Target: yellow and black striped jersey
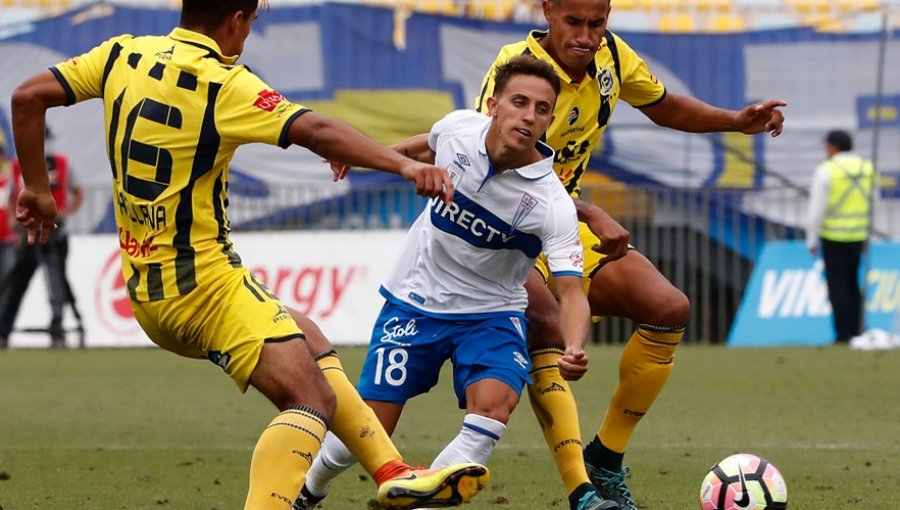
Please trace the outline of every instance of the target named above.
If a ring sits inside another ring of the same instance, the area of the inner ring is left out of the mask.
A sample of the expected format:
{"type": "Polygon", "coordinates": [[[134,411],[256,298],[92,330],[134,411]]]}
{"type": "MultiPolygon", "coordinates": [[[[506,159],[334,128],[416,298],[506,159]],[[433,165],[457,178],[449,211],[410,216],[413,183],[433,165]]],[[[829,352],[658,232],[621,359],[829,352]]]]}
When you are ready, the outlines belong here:
{"type": "Polygon", "coordinates": [[[503,47],[483,80],[480,95],[476,98],[475,109],[482,112],[487,112],[487,98],[493,94],[495,68],[518,54],[530,54],[553,65],[561,81],[561,91],[555,107],[555,118],[546,134],[547,143],[556,151],[554,168],[568,192],[576,197],[580,191],[580,180],[586,169],[592,151],[596,150],[619,98],[638,108],[654,105],[665,97],[665,87],[652,75],[643,59],[619,37],[608,30],[585,77],[579,82],[573,81],[538,42],[548,33],[536,30],[531,32],[526,40],[503,47]]]}
{"type": "Polygon", "coordinates": [[[224,56],[212,38],[178,27],[166,36],[134,37],[126,34],[108,40],[86,53],[51,68],[68,95],[68,105],[93,98],[103,98],[106,129],[106,143],[113,181],[113,201],[122,256],[123,274],[129,294],[135,301],[154,301],[189,293],[199,284],[212,281],[240,263],[229,239],[230,229],[226,214],[229,163],[238,145],[256,142],[289,147],[288,129],[295,118],[308,110],[285,99],[244,66],[234,64],[238,57],[224,56]]]}

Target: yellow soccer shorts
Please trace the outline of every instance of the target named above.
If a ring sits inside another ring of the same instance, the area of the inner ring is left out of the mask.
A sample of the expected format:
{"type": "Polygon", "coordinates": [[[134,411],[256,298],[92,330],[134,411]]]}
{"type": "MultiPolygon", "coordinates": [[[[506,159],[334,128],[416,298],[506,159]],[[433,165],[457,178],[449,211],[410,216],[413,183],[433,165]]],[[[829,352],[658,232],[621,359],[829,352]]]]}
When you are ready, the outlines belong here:
{"type": "Polygon", "coordinates": [[[242,392],[247,390],[250,376],[257,364],[263,345],[267,342],[285,341],[303,337],[302,332],[285,307],[268,289],[244,267],[233,270],[213,282],[197,287],[189,294],[159,301],[131,303],[135,317],[150,339],[162,348],[186,357],[208,359],[223,368],[232,378],[242,392]]]}
{"type": "MultiPolygon", "coordinates": [[[[592,278],[601,265],[606,256],[591,249],[592,246],[600,243],[600,239],[590,231],[585,222],[579,222],[579,236],[583,247],[584,263],[584,267],[582,277],[582,285],[586,296],[590,288],[592,278]]],[[[536,263],[535,267],[541,274],[544,280],[552,292],[557,296],[553,277],[550,271],[545,254],[541,253],[536,263]]]]}
{"type": "MultiPolygon", "coordinates": [[[[584,222],[579,222],[579,236],[583,247],[584,265],[582,277],[582,285],[585,295],[588,295],[593,277],[602,265],[607,256],[592,249],[592,246],[601,243],[600,239],[594,234],[584,222]]],[[[555,286],[554,279],[550,271],[545,255],[542,253],[536,262],[535,268],[540,272],[549,289],[558,296],[555,286]]],[[[597,323],[603,317],[593,316],[592,320],[597,323]]],[[[629,245],[629,250],[634,248],[629,245]]]]}

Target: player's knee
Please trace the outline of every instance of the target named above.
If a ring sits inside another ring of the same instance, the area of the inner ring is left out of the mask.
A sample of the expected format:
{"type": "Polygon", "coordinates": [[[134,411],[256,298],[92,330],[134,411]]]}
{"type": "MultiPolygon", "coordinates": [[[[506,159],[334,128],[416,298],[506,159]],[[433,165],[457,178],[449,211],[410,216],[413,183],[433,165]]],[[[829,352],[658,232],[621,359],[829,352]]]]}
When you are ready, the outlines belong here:
{"type": "Polygon", "coordinates": [[[321,373],[317,373],[302,377],[288,377],[279,384],[279,389],[270,393],[269,397],[279,410],[283,410],[294,407],[309,407],[322,414],[329,421],[334,415],[337,403],[335,393],[321,373]]]}
{"type": "Polygon", "coordinates": [[[302,386],[293,394],[289,396],[290,403],[285,408],[289,407],[304,406],[314,409],[323,415],[327,420],[331,420],[335,414],[337,403],[336,395],[330,386],[327,384],[302,386]]]}
{"type": "Polygon", "coordinates": [[[671,290],[657,308],[657,313],[658,317],[650,323],[659,326],[670,327],[683,326],[689,321],[691,305],[689,299],[683,292],[673,286],[671,290]]]}
{"type": "Polygon", "coordinates": [[[636,323],[666,328],[683,327],[689,320],[691,307],[690,302],[686,295],[676,287],[670,285],[663,288],[656,289],[651,293],[644,294],[645,299],[631,307],[624,315],[636,323]]]}
{"type": "Polygon", "coordinates": [[[494,420],[507,425],[512,412],[512,409],[502,406],[497,406],[492,408],[479,408],[477,407],[468,411],[470,414],[474,414],[494,420]]]}

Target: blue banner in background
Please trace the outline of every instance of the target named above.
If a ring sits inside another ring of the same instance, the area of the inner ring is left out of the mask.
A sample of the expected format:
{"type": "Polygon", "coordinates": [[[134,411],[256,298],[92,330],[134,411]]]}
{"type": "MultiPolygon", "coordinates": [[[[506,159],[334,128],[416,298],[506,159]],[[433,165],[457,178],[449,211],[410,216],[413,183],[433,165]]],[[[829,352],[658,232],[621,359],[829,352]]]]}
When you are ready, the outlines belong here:
{"type": "MultiPolygon", "coordinates": [[[[838,125],[854,131],[859,148],[871,147],[873,119],[880,119],[882,140],[895,140],[899,132],[900,84],[893,67],[887,66],[882,100],[878,101],[875,77],[878,34],[822,34],[806,27],[724,34],[680,34],[618,31],[624,43],[636,49],[670,94],[690,95],[721,107],[734,108],[769,98],[789,99],[789,127],[778,139],[760,135],[749,142],[738,134],[688,134],[658,127],[638,109],[620,103],[585,176],[585,185],[614,179],[627,184],[652,184],[682,188],[718,187],[751,189],[769,185],[764,168],[799,186],[805,186],[823,156],[821,142],[827,130],[838,125]]],[[[414,13],[403,17],[391,9],[337,2],[265,9],[254,26],[240,60],[285,97],[326,115],[341,118],[383,144],[391,144],[425,131],[452,109],[472,107],[485,74],[502,46],[523,39],[534,26],[414,13]]],[[[352,178],[335,184],[319,158],[299,148],[281,149],[256,144],[242,147],[231,162],[230,193],[237,198],[229,208],[229,219],[236,229],[281,222],[292,227],[318,225],[318,214],[343,198],[355,205],[345,219],[370,213],[355,198],[384,183],[384,175],[355,171],[352,178]],[[304,191],[287,195],[282,190],[300,188],[304,191]]],[[[10,139],[7,119],[12,91],[22,81],[119,33],[166,34],[179,20],[177,9],[151,9],[99,1],[52,18],[21,24],[0,34],[0,130],[10,139]]],[[[86,188],[107,189],[109,177],[101,102],[90,101],[67,108],[53,109],[47,117],[56,135],[55,148],[69,157],[75,175],[86,188]]],[[[900,175],[900,144],[883,142],[880,147],[879,170],[885,175],[900,175]]],[[[85,207],[78,212],[95,231],[113,231],[109,208],[85,207]]],[[[740,235],[759,236],[758,232],[744,229],[739,232],[718,231],[713,234],[724,244],[751,258],[740,235]]],[[[418,212],[418,207],[410,210],[383,210],[379,222],[389,224],[397,218],[408,224],[418,212]]],[[[890,56],[900,50],[900,41],[894,36],[885,46],[890,56]]],[[[747,216],[740,221],[753,229],[760,223],[747,216]]],[[[742,202],[722,205],[740,211],[742,202]]],[[[790,220],[775,216],[765,220],[781,222],[790,220]]],[[[616,31],[615,13],[609,21],[616,31]]]]}
{"type": "MultiPolygon", "coordinates": [[[[791,345],[804,345],[819,346],[833,343],[834,337],[831,308],[824,276],[822,259],[811,256],[802,241],[767,243],[758,259],[749,285],[744,295],[728,339],[728,345],[735,347],[753,347],[791,345]]],[[[874,243],[869,248],[867,273],[865,328],[889,330],[896,329],[900,307],[900,243],[874,243]]]]}

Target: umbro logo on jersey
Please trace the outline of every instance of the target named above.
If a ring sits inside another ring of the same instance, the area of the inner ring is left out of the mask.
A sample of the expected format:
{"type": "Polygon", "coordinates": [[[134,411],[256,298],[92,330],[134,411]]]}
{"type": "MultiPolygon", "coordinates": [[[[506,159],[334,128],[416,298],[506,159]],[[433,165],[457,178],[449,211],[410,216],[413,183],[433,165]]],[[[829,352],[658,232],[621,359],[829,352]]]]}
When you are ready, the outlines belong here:
{"type": "Polygon", "coordinates": [[[258,93],[258,97],[254,103],[254,106],[266,111],[273,112],[277,105],[283,101],[284,97],[279,93],[273,90],[263,90],[258,93]]]}
{"type": "Polygon", "coordinates": [[[472,166],[468,158],[465,154],[459,153],[457,153],[457,160],[461,166],[466,167],[472,166]]]}
{"type": "Polygon", "coordinates": [[[574,106],[570,111],[568,115],[567,121],[570,126],[576,123],[580,115],[580,111],[578,107],[574,106]]]}

